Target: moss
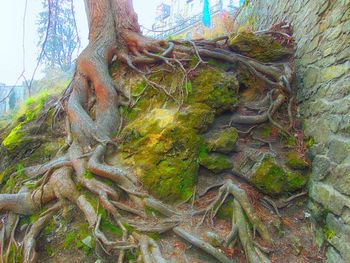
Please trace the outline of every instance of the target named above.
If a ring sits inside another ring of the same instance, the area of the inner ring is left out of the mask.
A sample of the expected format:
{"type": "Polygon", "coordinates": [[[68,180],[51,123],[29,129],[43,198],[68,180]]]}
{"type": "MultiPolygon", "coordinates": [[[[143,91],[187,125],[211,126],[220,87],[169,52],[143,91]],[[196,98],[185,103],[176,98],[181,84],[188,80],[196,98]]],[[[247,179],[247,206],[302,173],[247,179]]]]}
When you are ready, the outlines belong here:
{"type": "Polygon", "coordinates": [[[160,240],[160,234],[156,232],[149,232],[147,235],[151,238],[155,240],[160,240]]]}
{"type": "Polygon", "coordinates": [[[141,81],[141,82],[136,83],[136,85],[134,85],[131,91],[131,95],[135,97],[137,97],[141,95],[145,90],[146,86],[146,82],[145,81],[141,81]]]}
{"type": "Polygon", "coordinates": [[[201,131],[205,131],[212,122],[214,121],[215,113],[210,107],[205,104],[201,103],[195,103],[186,107],[180,112],[178,114],[178,118],[179,120],[187,125],[192,128],[201,131]]]}
{"type": "Polygon", "coordinates": [[[216,60],[212,59],[208,59],[207,62],[207,64],[216,68],[217,68],[221,69],[225,71],[231,67],[232,66],[228,63],[224,63],[221,61],[216,60]]]}
{"type": "Polygon", "coordinates": [[[130,225],[126,223],[124,223],[124,227],[127,229],[129,234],[130,234],[135,231],[135,228],[130,225]]]}
{"type": "Polygon", "coordinates": [[[4,187],[3,192],[6,191],[4,192],[8,192],[12,190],[13,190],[16,184],[14,176],[11,176],[6,182],[4,187]]]}
{"type": "Polygon", "coordinates": [[[44,234],[47,235],[54,233],[55,229],[57,229],[57,226],[54,220],[52,218],[47,225],[46,223],[46,225],[43,231],[44,234]]]}
{"type": "Polygon", "coordinates": [[[3,180],[5,183],[1,189],[2,194],[3,193],[7,193],[16,192],[20,189],[20,184],[23,180],[27,179],[23,172],[23,163],[19,163],[14,165],[7,168],[3,173],[3,180]],[[13,174],[12,173],[16,171],[16,172],[17,173],[13,174]]]}
{"type": "Polygon", "coordinates": [[[25,125],[35,119],[36,119],[42,109],[44,104],[48,97],[48,93],[41,93],[38,97],[34,98],[28,98],[25,103],[25,110],[22,118],[21,119],[5,138],[2,143],[7,149],[11,151],[18,147],[19,147],[31,138],[27,136],[27,132],[25,129],[25,125]]]}
{"type": "Polygon", "coordinates": [[[238,84],[236,79],[234,76],[225,74],[217,69],[211,68],[202,68],[199,72],[197,76],[192,80],[193,91],[185,102],[187,104],[202,103],[207,105],[214,110],[216,114],[218,114],[229,110],[233,110],[237,102],[237,95],[238,84]]]}
{"type": "Polygon", "coordinates": [[[165,216],[162,214],[157,210],[151,207],[147,206],[144,207],[145,213],[149,216],[158,217],[160,218],[165,216]]]}
{"type": "Polygon", "coordinates": [[[9,178],[8,176],[12,174],[16,169],[16,164],[12,165],[9,165],[4,171],[0,173],[0,183],[3,184],[3,182],[9,178]]]}
{"type": "Polygon", "coordinates": [[[296,172],[290,172],[283,169],[283,168],[276,164],[275,160],[271,156],[266,157],[259,163],[255,173],[252,178],[252,183],[264,192],[268,194],[274,195],[283,193],[292,192],[301,188],[306,184],[306,179],[307,178],[296,172]]]}
{"type": "Polygon", "coordinates": [[[272,132],[272,130],[270,126],[266,125],[262,125],[261,127],[255,129],[255,130],[257,133],[261,138],[267,138],[271,136],[272,132]]]}
{"type": "Polygon", "coordinates": [[[16,171],[19,176],[25,176],[24,173],[24,165],[22,163],[18,163],[16,166],[16,171]]]}
{"type": "Polygon", "coordinates": [[[307,177],[300,174],[296,172],[287,172],[286,181],[287,179],[287,186],[285,189],[286,192],[292,192],[298,190],[304,186],[306,186],[305,185],[307,181],[307,177]]]}
{"type": "Polygon", "coordinates": [[[264,62],[268,62],[277,61],[289,56],[292,55],[292,51],[284,47],[270,36],[266,35],[256,35],[252,33],[246,32],[241,32],[229,40],[229,45],[230,49],[234,51],[244,55],[258,60],[264,62]]]}
{"type": "Polygon", "coordinates": [[[333,238],[335,236],[335,232],[330,228],[326,225],[324,228],[324,236],[325,240],[329,240],[333,238]]]}
{"type": "Polygon", "coordinates": [[[30,223],[34,223],[35,222],[39,219],[40,215],[40,213],[38,212],[36,213],[32,215],[31,214],[29,218],[30,222],[30,223]]]}
{"type": "Polygon", "coordinates": [[[130,262],[136,262],[138,255],[138,254],[142,254],[141,253],[138,248],[136,251],[136,253],[132,250],[128,250],[126,251],[125,256],[129,263],[130,262]]]}
{"type": "Polygon", "coordinates": [[[221,219],[227,220],[227,221],[231,222],[232,217],[233,213],[233,199],[231,198],[227,200],[226,200],[222,206],[219,209],[217,213],[217,217],[221,219]]]}
{"type": "Polygon", "coordinates": [[[294,137],[287,134],[283,132],[281,132],[278,134],[282,142],[285,146],[289,148],[293,148],[296,144],[296,139],[294,137]]]}
{"type": "Polygon", "coordinates": [[[120,148],[121,157],[124,163],[131,165],[136,169],[136,173],[141,179],[144,185],[157,197],[169,201],[179,199],[185,199],[191,195],[193,186],[195,182],[198,166],[197,161],[198,145],[200,138],[192,127],[185,127],[177,118],[177,114],[176,110],[154,109],[140,118],[130,123],[122,132],[123,142],[120,148]]]}
{"type": "Polygon", "coordinates": [[[23,123],[19,123],[18,125],[13,128],[9,134],[4,140],[2,143],[8,150],[12,150],[14,149],[23,143],[25,138],[24,137],[26,133],[24,132],[23,127],[23,123]]]}
{"type": "Polygon", "coordinates": [[[237,140],[238,138],[238,134],[236,129],[232,127],[227,129],[215,132],[210,133],[206,139],[205,138],[205,143],[206,147],[210,152],[215,151],[213,152],[227,153],[231,152],[235,149],[237,140]]]}
{"type": "Polygon", "coordinates": [[[88,170],[86,172],[85,170],[84,176],[86,179],[90,179],[94,178],[94,176],[92,172],[88,170]]]}
{"type": "Polygon", "coordinates": [[[215,173],[219,173],[232,168],[233,164],[230,158],[225,155],[221,154],[209,154],[207,150],[204,145],[200,145],[199,163],[200,165],[215,173]]]}
{"type": "Polygon", "coordinates": [[[170,201],[178,199],[179,200],[185,200],[191,196],[193,187],[196,179],[198,166],[194,159],[189,161],[185,160],[180,160],[176,158],[168,158],[168,160],[161,161],[154,169],[151,169],[144,174],[146,175],[142,178],[144,184],[147,185],[151,192],[156,196],[165,200],[170,201]]]}
{"type": "Polygon", "coordinates": [[[65,238],[63,242],[64,248],[68,249],[72,247],[73,243],[76,241],[77,237],[77,233],[74,231],[72,231],[68,233],[65,238]]]}
{"type": "MultiPolygon", "coordinates": [[[[147,88],[143,81],[130,81],[132,96],[142,95],[132,109],[123,108],[123,114],[127,123],[120,135],[121,142],[120,151],[115,157],[117,162],[132,167],[136,174],[141,180],[146,188],[156,197],[169,202],[184,200],[191,196],[198,172],[199,146],[201,142],[200,133],[205,131],[214,120],[215,115],[228,110],[232,110],[237,102],[237,93],[238,85],[236,79],[217,69],[206,67],[200,67],[192,76],[186,87],[182,87],[185,94],[183,105],[179,111],[178,105],[163,93],[151,88],[147,88]]],[[[177,88],[182,78],[182,73],[176,74],[166,74],[162,72],[150,76],[151,80],[160,84],[168,89],[174,97],[180,100],[180,94],[177,88]]]]}
{"type": "Polygon", "coordinates": [[[222,154],[208,154],[207,156],[203,157],[201,157],[199,161],[202,166],[215,173],[219,173],[232,168],[233,166],[232,161],[226,156],[222,154]]]}
{"type": "Polygon", "coordinates": [[[295,169],[303,170],[308,168],[309,167],[309,163],[296,152],[292,151],[292,152],[287,153],[286,159],[286,163],[290,168],[295,169]]]}
{"type": "Polygon", "coordinates": [[[307,148],[311,148],[315,143],[315,142],[314,138],[310,136],[310,137],[305,138],[304,141],[305,145],[307,148]]]}
{"type": "Polygon", "coordinates": [[[33,100],[30,104],[26,103],[27,105],[27,109],[25,113],[26,117],[26,120],[24,121],[28,122],[36,118],[40,112],[44,105],[48,97],[48,93],[44,92],[42,93],[40,93],[38,97],[33,100]]]}
{"type": "Polygon", "coordinates": [[[65,249],[72,249],[74,248],[83,250],[86,255],[88,255],[93,249],[95,245],[94,240],[91,236],[91,231],[87,223],[83,223],[79,225],[77,229],[74,229],[67,234],[63,242],[63,245],[65,249]],[[88,244],[87,243],[86,245],[87,241],[89,241],[88,244]]]}
{"type": "Polygon", "coordinates": [[[45,245],[45,250],[46,254],[50,257],[53,256],[54,252],[54,250],[52,246],[48,244],[45,245]]]}
{"type": "Polygon", "coordinates": [[[9,250],[8,257],[8,261],[6,262],[23,262],[23,257],[21,252],[23,252],[12,242],[9,250]]]}
{"type": "Polygon", "coordinates": [[[122,237],[123,233],[121,228],[116,226],[116,225],[112,223],[107,219],[103,218],[102,217],[100,226],[102,231],[105,232],[116,235],[118,237],[122,237]]]}

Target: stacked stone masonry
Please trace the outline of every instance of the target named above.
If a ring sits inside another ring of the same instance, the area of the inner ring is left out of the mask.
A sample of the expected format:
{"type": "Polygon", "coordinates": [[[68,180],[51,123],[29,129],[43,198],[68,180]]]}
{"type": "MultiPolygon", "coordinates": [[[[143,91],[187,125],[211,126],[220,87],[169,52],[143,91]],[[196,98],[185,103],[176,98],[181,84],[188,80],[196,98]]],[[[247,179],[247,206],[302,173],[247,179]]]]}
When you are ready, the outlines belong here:
{"type": "Polygon", "coordinates": [[[283,21],[289,22],[293,26],[295,42],[295,61],[297,73],[296,82],[298,89],[299,114],[303,120],[303,127],[306,135],[314,138],[315,144],[310,151],[313,169],[309,190],[310,201],[309,207],[317,221],[323,221],[323,227],[317,231],[327,232],[326,239],[328,245],[327,254],[327,262],[350,262],[350,0],[252,0],[247,2],[238,19],[241,25],[251,25],[254,31],[266,29],[276,22],[283,21]]]}

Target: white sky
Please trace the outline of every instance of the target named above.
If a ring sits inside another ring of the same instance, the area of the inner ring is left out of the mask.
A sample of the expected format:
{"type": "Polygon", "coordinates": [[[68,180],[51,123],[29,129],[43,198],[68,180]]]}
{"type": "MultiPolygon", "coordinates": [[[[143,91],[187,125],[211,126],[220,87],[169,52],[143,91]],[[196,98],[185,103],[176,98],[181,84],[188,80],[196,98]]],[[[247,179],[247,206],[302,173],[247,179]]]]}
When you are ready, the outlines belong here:
{"type": "MultiPolygon", "coordinates": [[[[0,82],[10,85],[14,85],[22,71],[23,65],[22,61],[23,57],[22,47],[23,21],[23,17],[25,4],[25,0],[2,0],[0,4],[0,82]]],[[[38,54],[41,50],[37,47],[38,39],[36,22],[37,16],[42,7],[41,0],[28,0],[25,24],[25,76],[29,80],[36,65],[38,54]]],[[[154,20],[156,7],[162,0],[133,0],[135,10],[138,14],[140,24],[150,28],[154,20]]],[[[83,0],[74,0],[78,28],[80,37],[83,45],[87,43],[87,36],[88,32],[85,14],[85,10],[83,0]]],[[[41,74],[37,74],[36,79],[41,77],[41,74]]],[[[23,83],[21,79],[19,83],[23,83]]]]}

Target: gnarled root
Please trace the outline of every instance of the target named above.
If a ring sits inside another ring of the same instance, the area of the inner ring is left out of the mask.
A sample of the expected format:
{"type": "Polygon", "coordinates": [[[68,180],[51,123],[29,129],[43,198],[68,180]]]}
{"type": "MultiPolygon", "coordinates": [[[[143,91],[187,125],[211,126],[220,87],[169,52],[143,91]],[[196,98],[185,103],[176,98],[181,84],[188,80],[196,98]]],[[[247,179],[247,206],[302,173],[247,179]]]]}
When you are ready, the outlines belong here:
{"type": "Polygon", "coordinates": [[[222,253],[218,250],[208,243],[190,234],[182,228],[180,227],[175,227],[173,230],[176,234],[190,243],[206,252],[214,257],[223,263],[231,263],[236,262],[227,257],[222,253]]]}
{"type": "Polygon", "coordinates": [[[235,124],[249,124],[251,125],[256,124],[260,124],[272,119],[272,115],[280,108],[283,103],[285,99],[285,97],[283,94],[279,94],[275,100],[271,102],[269,109],[262,114],[260,115],[234,115],[232,116],[230,121],[230,125],[235,124]]]}
{"type": "Polygon", "coordinates": [[[258,247],[254,246],[250,230],[241,205],[239,201],[235,198],[233,207],[234,209],[234,214],[235,222],[237,226],[239,237],[243,247],[248,260],[251,263],[261,262],[264,263],[270,262],[268,258],[262,253],[258,247]]]}
{"type": "Polygon", "coordinates": [[[23,262],[27,263],[31,262],[35,262],[37,259],[37,254],[35,250],[36,244],[36,239],[42,230],[49,221],[53,216],[61,207],[61,203],[58,203],[53,206],[47,211],[46,211],[44,215],[40,216],[39,219],[32,224],[29,231],[28,232],[25,236],[23,242],[23,262]]]}
{"type": "MultiPolygon", "coordinates": [[[[44,226],[62,206],[62,202],[68,200],[77,206],[86,218],[96,238],[106,253],[119,249],[118,263],[123,263],[126,250],[140,248],[144,262],[161,263],[166,262],[157,243],[152,239],[142,233],[153,232],[162,233],[173,229],[176,234],[195,246],[210,254],[221,262],[234,262],[219,250],[180,227],[189,214],[182,214],[142,190],[141,185],[135,176],[127,170],[109,165],[104,159],[108,145],[116,145],[115,135],[121,131],[122,123],[118,109],[127,100],[129,106],[131,100],[122,87],[116,85],[109,75],[108,66],[114,57],[142,76],[148,86],[163,92],[181,106],[185,95],[182,87],[187,87],[188,75],[208,58],[212,58],[238,65],[242,65],[272,88],[268,96],[256,106],[266,109],[262,114],[247,116],[234,114],[230,124],[258,124],[269,121],[278,127],[278,123],[272,118],[291,91],[289,85],[292,73],[287,64],[265,64],[232,52],[218,48],[215,41],[164,42],[143,37],[138,30],[132,30],[133,26],[121,29],[118,36],[115,27],[118,17],[110,14],[109,9],[115,10],[122,7],[106,5],[108,1],[97,1],[102,3],[101,9],[108,15],[102,15],[96,19],[90,18],[90,44],[77,59],[77,70],[65,96],[68,100],[65,106],[67,117],[67,143],[59,152],[57,158],[45,164],[24,169],[24,173],[30,181],[38,178],[39,187],[31,192],[21,191],[16,194],[0,194],[0,210],[12,212],[2,230],[1,255],[4,256],[5,244],[17,244],[13,234],[18,222],[17,214],[28,215],[38,212],[44,206],[49,209],[36,220],[28,229],[23,241],[24,262],[31,262],[36,260],[35,241],[44,226]],[[168,64],[171,69],[178,68],[183,75],[179,87],[175,90],[182,96],[178,101],[168,89],[148,79],[148,71],[143,69],[140,64],[151,64],[157,62],[168,64]],[[107,211],[108,215],[122,231],[122,240],[109,240],[100,228],[101,216],[98,211],[77,188],[76,183],[93,194],[103,208],[107,211]],[[198,58],[198,62],[192,69],[186,70],[187,61],[191,60],[184,52],[192,54],[198,58]],[[151,208],[160,213],[162,218],[146,216],[145,207],[151,208]],[[120,196],[126,196],[133,204],[123,202],[120,196]],[[127,231],[126,224],[136,229],[131,234],[127,231]],[[102,178],[111,180],[114,185],[109,185],[103,182],[102,178]],[[93,101],[95,112],[91,112],[91,101],[93,101]],[[51,201],[58,202],[50,208],[51,201]],[[124,42],[119,50],[119,41],[124,42]],[[185,42],[191,46],[184,46],[185,42]]],[[[225,241],[226,247],[239,239],[250,262],[268,262],[258,245],[252,238],[248,222],[254,226],[268,245],[273,244],[265,226],[255,212],[245,192],[231,181],[225,181],[219,189],[219,194],[206,210],[197,212],[205,213],[201,224],[208,214],[212,222],[219,209],[229,195],[234,197],[232,228],[225,241]]],[[[113,5],[121,5],[130,3],[130,1],[113,1],[113,5]]],[[[88,1],[87,8],[92,8],[94,1],[88,1]]],[[[292,101],[289,108],[291,113],[292,101]]]]}
{"type": "Polygon", "coordinates": [[[157,243],[151,238],[147,236],[135,233],[133,235],[139,242],[139,244],[144,263],[165,263],[167,262],[163,257],[160,251],[160,249],[157,243]]]}
{"type": "Polygon", "coordinates": [[[266,256],[265,257],[258,247],[254,245],[253,239],[250,232],[248,220],[258,232],[264,241],[270,246],[273,244],[269,233],[266,227],[261,220],[256,214],[251,204],[245,191],[234,184],[232,180],[227,180],[224,185],[219,188],[219,193],[213,202],[207,208],[200,224],[201,224],[209,212],[211,222],[215,216],[227,197],[232,194],[234,200],[232,222],[232,228],[225,241],[225,245],[228,246],[238,235],[248,259],[250,263],[263,262],[269,262],[266,256]]]}

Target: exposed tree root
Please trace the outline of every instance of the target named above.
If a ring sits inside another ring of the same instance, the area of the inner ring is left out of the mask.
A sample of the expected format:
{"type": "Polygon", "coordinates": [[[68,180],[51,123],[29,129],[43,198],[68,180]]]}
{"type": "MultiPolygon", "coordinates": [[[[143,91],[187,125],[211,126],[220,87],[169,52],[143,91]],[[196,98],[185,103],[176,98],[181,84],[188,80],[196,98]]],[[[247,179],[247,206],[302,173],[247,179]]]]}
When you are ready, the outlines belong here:
{"type": "MultiPolygon", "coordinates": [[[[35,250],[36,240],[45,225],[62,207],[62,202],[68,201],[76,205],[82,212],[93,232],[95,237],[107,254],[114,250],[119,250],[118,263],[124,262],[125,250],[140,248],[144,263],[161,263],[166,262],[157,243],[142,233],[151,232],[163,233],[172,229],[179,236],[195,246],[210,254],[221,262],[235,262],[213,246],[189,233],[179,226],[189,214],[183,214],[149,195],[142,187],[135,175],[123,168],[108,165],[104,159],[108,146],[116,146],[115,134],[120,132],[122,123],[118,109],[122,104],[132,105],[131,100],[123,88],[115,84],[109,74],[108,67],[115,56],[119,63],[124,63],[133,71],[141,75],[147,84],[177,102],[180,109],[184,97],[183,86],[187,86],[188,74],[197,69],[200,64],[204,64],[207,57],[242,66],[273,88],[263,100],[247,108],[265,111],[259,115],[233,115],[230,124],[245,124],[254,125],[246,133],[250,133],[255,125],[269,121],[280,129],[284,128],[271,118],[279,109],[290,92],[289,82],[292,73],[288,64],[265,64],[219,47],[216,42],[228,38],[224,37],[211,41],[187,41],[168,42],[155,40],[144,37],[140,34],[133,11],[126,13],[127,21],[121,21],[117,11],[127,12],[131,1],[98,1],[86,0],[89,19],[90,35],[90,43],[77,60],[77,69],[73,79],[65,94],[66,105],[62,105],[67,115],[67,142],[59,151],[56,158],[45,164],[24,168],[24,173],[30,181],[36,182],[38,187],[30,192],[25,190],[12,194],[0,194],[0,210],[10,212],[8,219],[3,225],[1,232],[1,256],[6,262],[11,244],[18,245],[13,235],[19,221],[15,214],[30,215],[39,212],[43,206],[49,209],[29,226],[22,243],[24,262],[34,262],[37,257],[35,250]],[[177,91],[182,95],[179,102],[168,89],[150,80],[139,65],[163,63],[173,69],[178,68],[183,75],[177,91]],[[86,190],[92,193],[123,233],[121,240],[109,240],[100,229],[101,215],[77,188],[77,183],[86,190]],[[199,61],[193,68],[187,69],[188,54],[195,55],[199,61]],[[146,207],[152,208],[165,218],[149,217],[145,211],[146,207]],[[127,205],[120,198],[121,191],[132,201],[133,206],[127,205]],[[101,178],[112,180],[115,187],[108,186],[101,178]],[[138,230],[130,233],[126,230],[126,224],[138,230]],[[91,113],[91,102],[95,103],[95,113],[91,113]],[[86,172],[93,173],[93,178],[86,178],[86,172]],[[5,253],[5,244],[9,247],[5,253]]],[[[221,186],[217,197],[207,208],[194,214],[205,213],[202,222],[209,215],[212,222],[219,209],[230,194],[234,198],[232,228],[225,240],[226,247],[239,239],[243,247],[249,262],[269,262],[251,235],[250,224],[258,231],[262,239],[270,246],[272,241],[265,225],[256,214],[245,191],[229,180],[212,187],[221,186]]]]}
{"type": "Polygon", "coordinates": [[[218,250],[208,243],[190,234],[180,227],[175,227],[173,230],[176,234],[190,243],[206,252],[214,257],[223,263],[231,263],[236,262],[227,257],[222,253],[218,250]]]}
{"type": "Polygon", "coordinates": [[[267,111],[260,115],[233,115],[230,121],[230,125],[235,124],[251,124],[249,125],[259,124],[263,123],[270,119],[271,122],[272,117],[271,117],[279,108],[283,103],[285,99],[284,95],[281,94],[277,96],[276,100],[271,103],[269,108],[267,111]]]}
{"type": "Polygon", "coordinates": [[[36,244],[36,239],[42,230],[49,221],[61,207],[60,203],[53,205],[48,211],[46,211],[44,215],[40,216],[37,221],[36,221],[32,224],[23,241],[23,262],[35,262],[37,258],[37,254],[35,250],[36,244]]]}
{"type": "Polygon", "coordinates": [[[160,251],[158,244],[151,238],[145,235],[139,235],[141,234],[134,233],[133,235],[139,242],[142,255],[144,263],[165,263],[167,262],[163,257],[160,251]]]}
{"type": "Polygon", "coordinates": [[[272,241],[266,227],[260,219],[256,214],[253,207],[250,203],[247,195],[245,191],[234,184],[232,180],[227,180],[223,186],[219,189],[219,193],[217,197],[207,209],[207,212],[211,212],[212,219],[216,214],[218,210],[230,193],[234,198],[234,199],[238,201],[240,205],[243,209],[247,217],[257,230],[261,236],[268,244],[272,244],[272,241]]]}
{"type": "Polygon", "coordinates": [[[240,203],[236,198],[234,201],[233,209],[234,207],[234,214],[235,222],[237,225],[239,237],[245,252],[247,258],[249,263],[260,262],[270,262],[264,254],[260,251],[258,247],[255,247],[252,238],[250,230],[248,224],[244,215],[242,207],[240,203]]]}

